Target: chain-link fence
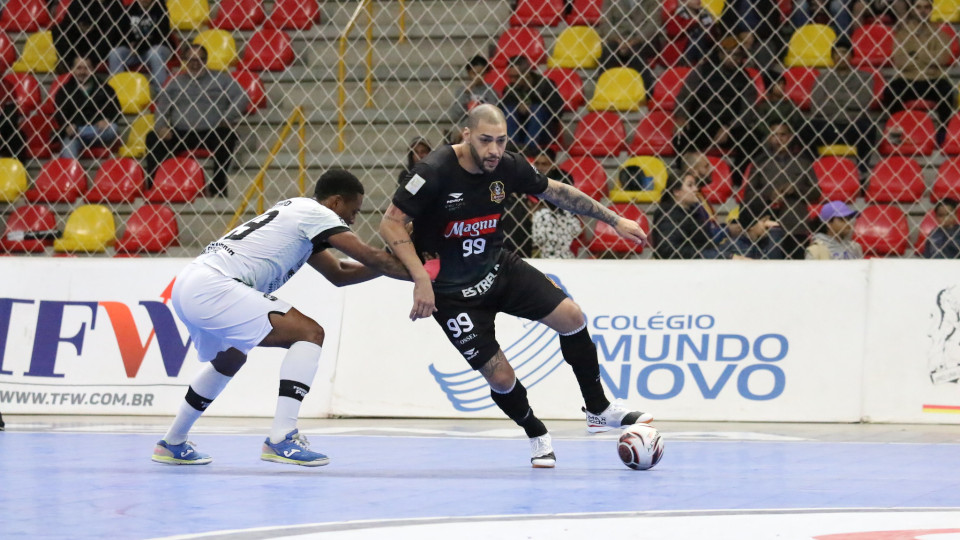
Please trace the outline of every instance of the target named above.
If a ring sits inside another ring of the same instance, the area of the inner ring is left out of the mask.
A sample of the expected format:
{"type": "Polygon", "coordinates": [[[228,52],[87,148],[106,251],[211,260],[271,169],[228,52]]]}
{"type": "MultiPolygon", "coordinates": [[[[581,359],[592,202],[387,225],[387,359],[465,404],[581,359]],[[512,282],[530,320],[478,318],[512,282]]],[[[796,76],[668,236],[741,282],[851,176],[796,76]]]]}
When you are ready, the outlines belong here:
{"type": "MultiPolygon", "coordinates": [[[[959,43],[953,26],[960,14],[952,2],[868,0],[571,0],[431,0],[400,2],[324,2],[313,0],[224,0],[208,6],[204,0],[6,0],[0,18],[0,60],[4,68],[0,188],[5,226],[0,248],[4,253],[76,253],[192,256],[222,234],[261,169],[266,203],[299,194],[300,156],[296,123],[283,144],[277,138],[293,112],[302,110],[307,191],[322,171],[335,165],[353,171],[366,185],[367,197],[355,230],[369,242],[380,243],[376,229],[404,170],[431,148],[457,141],[464,113],[478,102],[495,102],[505,111],[513,147],[551,177],[567,181],[650,230],[651,244],[642,249],[623,242],[603,223],[581,221],[541,201],[519,197],[506,204],[508,245],[529,257],[788,258],[852,258],[866,256],[957,256],[956,201],[960,196],[960,119],[956,119],[959,43]]],[[[239,219],[256,215],[251,204],[239,219]]]]}

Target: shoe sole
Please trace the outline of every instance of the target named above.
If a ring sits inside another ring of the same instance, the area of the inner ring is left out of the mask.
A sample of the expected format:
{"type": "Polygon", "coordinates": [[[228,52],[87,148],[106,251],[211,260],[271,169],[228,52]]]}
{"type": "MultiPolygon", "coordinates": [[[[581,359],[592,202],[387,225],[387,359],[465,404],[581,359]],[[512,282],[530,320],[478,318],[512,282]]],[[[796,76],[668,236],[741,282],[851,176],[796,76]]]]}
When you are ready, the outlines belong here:
{"type": "Polygon", "coordinates": [[[329,458],[310,461],[299,461],[290,459],[274,454],[261,454],[261,460],[279,463],[311,467],[325,466],[330,462],[329,458]]]}
{"type": "Polygon", "coordinates": [[[172,465],[202,465],[209,464],[214,459],[210,458],[205,458],[194,460],[183,460],[171,457],[153,455],[150,460],[158,463],[172,465]]]}
{"type": "Polygon", "coordinates": [[[532,464],[532,468],[554,468],[555,466],[555,461],[542,461],[538,463],[537,461],[533,461],[532,464]]]}
{"type": "MultiPolygon", "coordinates": [[[[587,432],[592,434],[601,433],[620,428],[621,426],[614,427],[607,425],[601,425],[587,424],[587,432]]],[[[649,413],[645,413],[640,416],[634,424],[644,423],[645,424],[649,424],[653,420],[653,416],[649,413]]]]}

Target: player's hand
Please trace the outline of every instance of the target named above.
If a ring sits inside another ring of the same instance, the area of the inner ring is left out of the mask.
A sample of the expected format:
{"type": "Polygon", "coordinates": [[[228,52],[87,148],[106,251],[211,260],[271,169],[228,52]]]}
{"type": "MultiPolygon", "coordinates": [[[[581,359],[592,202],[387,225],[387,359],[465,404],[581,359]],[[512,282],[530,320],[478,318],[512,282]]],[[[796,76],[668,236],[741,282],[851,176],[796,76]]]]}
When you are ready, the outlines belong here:
{"type": "Polygon", "coordinates": [[[416,280],[414,286],[414,304],[410,314],[410,319],[414,321],[421,318],[429,317],[438,310],[435,306],[435,297],[433,291],[432,282],[428,280],[416,280]]]}
{"type": "Polygon", "coordinates": [[[636,221],[631,220],[624,218],[620,218],[615,228],[616,231],[621,238],[633,241],[640,245],[645,245],[647,241],[647,235],[636,221]]]}

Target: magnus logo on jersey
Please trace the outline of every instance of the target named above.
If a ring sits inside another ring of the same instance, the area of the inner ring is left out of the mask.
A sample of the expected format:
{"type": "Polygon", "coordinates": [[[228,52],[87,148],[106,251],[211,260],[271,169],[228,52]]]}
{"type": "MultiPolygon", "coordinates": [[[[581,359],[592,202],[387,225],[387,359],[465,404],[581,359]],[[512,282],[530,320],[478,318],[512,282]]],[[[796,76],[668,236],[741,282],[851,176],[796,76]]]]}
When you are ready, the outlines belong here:
{"type": "Polygon", "coordinates": [[[475,237],[490,234],[496,231],[499,222],[500,214],[492,214],[467,220],[456,221],[448,223],[443,235],[447,238],[454,237],[475,237]]]}

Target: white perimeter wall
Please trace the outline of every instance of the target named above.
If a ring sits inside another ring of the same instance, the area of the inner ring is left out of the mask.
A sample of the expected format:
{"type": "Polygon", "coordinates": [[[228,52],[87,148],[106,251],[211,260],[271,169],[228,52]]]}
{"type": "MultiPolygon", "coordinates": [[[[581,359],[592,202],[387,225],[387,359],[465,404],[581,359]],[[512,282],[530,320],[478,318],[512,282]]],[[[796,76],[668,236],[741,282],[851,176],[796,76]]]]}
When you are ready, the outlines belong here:
{"type": "MultiPolygon", "coordinates": [[[[664,420],[960,422],[960,264],[952,261],[888,260],[845,262],[656,261],[537,261],[532,262],[565,288],[583,308],[599,352],[603,379],[610,393],[664,420]]],[[[187,259],[136,260],[4,258],[0,265],[0,410],[5,413],[94,414],[173,414],[200,364],[166,298],[171,282],[187,259]]],[[[276,293],[322,324],[327,335],[321,369],[303,406],[304,417],[335,415],[501,418],[482,379],[465,364],[433,320],[408,321],[412,286],[385,278],[338,290],[307,268],[276,293]]],[[[501,314],[497,321],[498,339],[530,393],[532,406],[544,418],[581,418],[579,392],[569,367],[561,359],[557,335],[541,325],[501,314]]],[[[239,416],[272,416],[282,350],[258,349],[208,414],[239,416]]]]}

